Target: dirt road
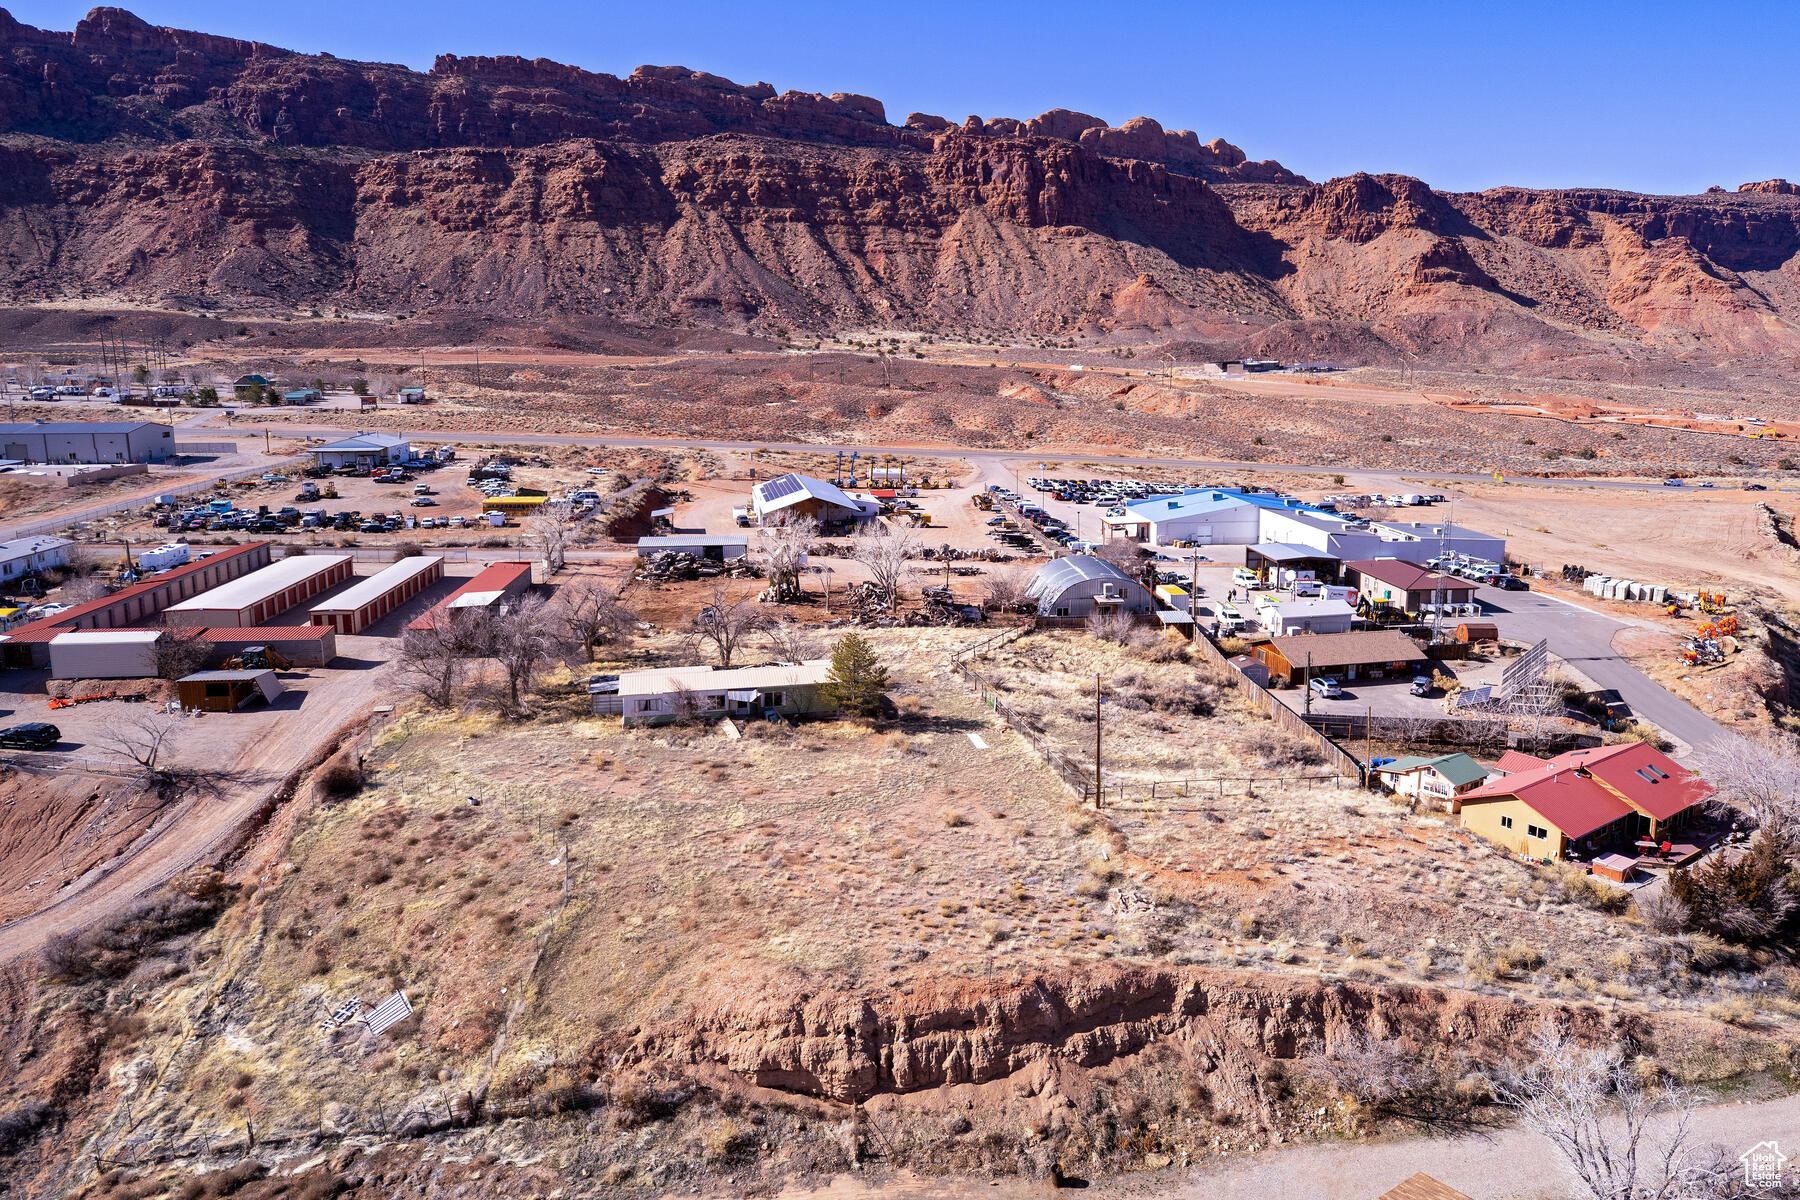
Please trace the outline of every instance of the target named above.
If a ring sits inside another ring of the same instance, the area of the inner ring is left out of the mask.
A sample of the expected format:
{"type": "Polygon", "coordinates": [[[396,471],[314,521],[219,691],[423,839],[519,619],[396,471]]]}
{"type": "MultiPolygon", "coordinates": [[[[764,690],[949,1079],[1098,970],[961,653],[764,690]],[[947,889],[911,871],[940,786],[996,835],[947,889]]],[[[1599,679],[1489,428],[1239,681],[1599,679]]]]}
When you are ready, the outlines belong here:
{"type": "Polygon", "coordinates": [[[51,936],[84,928],[126,908],[131,902],[217,852],[286,778],[387,699],[387,667],[370,653],[374,639],[345,637],[338,639],[341,655],[370,663],[361,670],[333,671],[332,686],[314,689],[302,714],[294,712],[292,720],[267,720],[259,736],[244,749],[233,766],[245,773],[246,781],[221,797],[189,798],[164,815],[123,855],[90,873],[61,898],[31,916],[0,926],[0,964],[33,953],[51,936]]]}

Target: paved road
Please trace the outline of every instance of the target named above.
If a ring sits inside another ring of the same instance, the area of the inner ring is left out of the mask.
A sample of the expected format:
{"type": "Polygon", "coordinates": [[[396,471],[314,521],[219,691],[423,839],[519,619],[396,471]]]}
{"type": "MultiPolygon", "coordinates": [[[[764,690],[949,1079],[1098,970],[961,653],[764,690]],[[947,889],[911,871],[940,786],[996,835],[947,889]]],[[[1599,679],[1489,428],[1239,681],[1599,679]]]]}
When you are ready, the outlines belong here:
{"type": "Polygon", "coordinates": [[[1490,611],[1485,620],[1491,620],[1505,637],[1529,642],[1546,637],[1551,652],[1566,660],[1602,688],[1616,689],[1636,713],[1691,749],[1724,735],[1728,731],[1619,657],[1613,648],[1613,639],[1628,626],[1623,621],[1541,592],[1511,592],[1482,587],[1477,596],[1490,611]]]}
{"type": "MultiPolygon", "coordinates": [[[[1138,467],[1178,467],[1204,471],[1249,470],[1327,476],[1348,472],[1373,479],[1410,480],[1429,479],[1491,484],[1493,478],[1488,473],[1455,474],[1426,469],[1396,470],[1365,468],[1349,464],[1302,464],[1238,460],[1102,455],[1078,447],[1059,450],[1050,447],[1028,450],[979,449],[946,445],[889,445],[828,441],[808,443],[530,433],[502,430],[462,431],[385,429],[420,442],[446,444],[507,443],[522,445],[560,445],[744,451],[759,449],[798,452],[842,451],[863,454],[974,456],[1020,466],[1021,475],[1040,461],[1076,461],[1130,469],[1138,467]]],[[[1562,486],[1571,484],[1612,489],[1660,491],[1661,481],[1571,476],[1534,477],[1508,476],[1506,481],[1525,486],[1562,486]]],[[[323,425],[270,425],[275,436],[334,439],[357,433],[356,427],[323,425]]],[[[253,416],[228,428],[218,413],[209,413],[188,423],[190,429],[204,426],[210,434],[236,433],[262,437],[262,426],[255,426],[253,416]]],[[[1727,495],[1733,489],[1719,489],[1718,494],[1727,495]]]]}

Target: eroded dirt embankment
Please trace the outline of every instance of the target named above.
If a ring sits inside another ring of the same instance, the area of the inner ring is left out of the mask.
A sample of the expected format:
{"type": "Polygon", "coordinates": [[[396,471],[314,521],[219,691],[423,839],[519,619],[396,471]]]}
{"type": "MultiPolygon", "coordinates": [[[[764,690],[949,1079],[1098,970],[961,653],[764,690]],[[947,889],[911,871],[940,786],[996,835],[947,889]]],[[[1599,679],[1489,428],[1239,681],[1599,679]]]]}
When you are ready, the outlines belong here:
{"type": "Polygon", "coordinates": [[[1185,1042],[1202,1071],[1247,1101],[1257,1094],[1254,1082],[1263,1063],[1312,1055],[1365,1031],[1384,1039],[1404,1038],[1426,1056],[1449,1050],[1474,1061],[1497,1061],[1548,1017],[1566,1023],[1578,1036],[1650,1039],[1651,1029],[1638,1017],[1604,1011],[1590,1005],[1538,1006],[1421,986],[1375,986],[1267,973],[1105,966],[1087,970],[1037,974],[1000,986],[950,986],[874,1000],[834,995],[742,1001],[729,999],[673,1028],[645,1031],[625,1045],[607,1045],[605,1052],[632,1060],[718,1064],[752,1085],[842,1100],[999,1080],[1045,1062],[1097,1068],[1161,1042],[1185,1042]]]}

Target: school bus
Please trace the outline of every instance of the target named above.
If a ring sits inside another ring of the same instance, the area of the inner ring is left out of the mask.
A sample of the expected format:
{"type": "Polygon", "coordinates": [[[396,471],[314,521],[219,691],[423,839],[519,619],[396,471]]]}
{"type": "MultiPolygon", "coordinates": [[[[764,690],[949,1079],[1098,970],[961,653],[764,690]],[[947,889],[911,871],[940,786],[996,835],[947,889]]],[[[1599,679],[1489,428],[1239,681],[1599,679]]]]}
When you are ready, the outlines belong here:
{"type": "Polygon", "coordinates": [[[537,512],[545,503],[547,498],[542,496],[515,496],[511,497],[494,497],[483,499],[480,511],[485,514],[496,512],[512,515],[527,515],[537,512]]]}

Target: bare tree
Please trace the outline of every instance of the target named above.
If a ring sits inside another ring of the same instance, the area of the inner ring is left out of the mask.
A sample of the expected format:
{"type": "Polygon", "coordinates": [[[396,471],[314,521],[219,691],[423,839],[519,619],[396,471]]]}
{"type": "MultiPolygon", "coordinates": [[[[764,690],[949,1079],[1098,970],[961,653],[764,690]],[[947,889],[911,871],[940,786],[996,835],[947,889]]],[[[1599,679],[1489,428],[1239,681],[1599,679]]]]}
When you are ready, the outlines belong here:
{"type": "Polygon", "coordinates": [[[801,576],[808,551],[819,533],[819,523],[812,516],[802,516],[786,524],[769,527],[761,535],[762,554],[770,582],[770,599],[779,603],[791,603],[802,595],[801,576]]]}
{"type": "Polygon", "coordinates": [[[637,614],[619,600],[609,582],[597,576],[583,575],[573,579],[557,591],[554,610],[572,641],[581,645],[589,663],[595,659],[597,646],[622,640],[630,635],[638,620],[637,614]]]}
{"type": "Polygon", "coordinates": [[[397,674],[403,687],[440,709],[454,707],[468,671],[473,629],[459,611],[447,610],[434,615],[429,627],[409,628],[403,634],[395,661],[397,674]]]}
{"type": "Polygon", "coordinates": [[[1545,1027],[1532,1040],[1521,1063],[1504,1068],[1494,1085],[1497,1098],[1516,1109],[1523,1124],[1553,1144],[1573,1182],[1592,1200],[1630,1200],[1672,1197],[1695,1185],[1694,1171],[1707,1169],[1708,1158],[1689,1136],[1693,1100],[1675,1087],[1645,1081],[1631,1068],[1619,1046],[1581,1047],[1563,1030],[1545,1027]]]}
{"type": "Polygon", "coordinates": [[[158,677],[165,680],[177,680],[205,668],[214,653],[213,645],[205,640],[198,629],[173,628],[155,643],[156,672],[158,677]]]}
{"type": "Polygon", "coordinates": [[[1097,609],[1084,620],[1084,627],[1088,635],[1098,640],[1123,644],[1130,640],[1136,624],[1130,613],[1097,609]]]}
{"type": "Polygon", "coordinates": [[[529,692],[537,671],[546,663],[558,657],[566,645],[562,623],[541,595],[530,594],[504,610],[484,610],[477,624],[476,636],[483,653],[498,663],[506,679],[508,712],[523,712],[523,697],[529,692]]]}
{"type": "Polygon", "coordinates": [[[689,640],[697,646],[709,646],[718,658],[721,667],[730,668],[736,656],[744,647],[747,641],[764,623],[749,597],[732,597],[724,586],[715,586],[710,604],[700,610],[689,629],[689,640]]]}
{"type": "Polygon", "coordinates": [[[1362,1031],[1330,1045],[1325,1053],[1307,1059],[1305,1064],[1308,1072],[1326,1081],[1338,1093],[1351,1096],[1369,1108],[1391,1108],[1423,1089],[1429,1082],[1429,1075],[1420,1063],[1416,1052],[1397,1040],[1384,1041],[1362,1031]]]}
{"type": "Polygon", "coordinates": [[[207,767],[183,765],[172,761],[180,736],[183,718],[176,714],[154,709],[139,712],[109,724],[93,736],[94,743],[141,769],[159,799],[167,801],[192,791],[219,791],[225,783],[238,777],[238,773],[226,767],[207,767]]]}
{"type": "Polygon", "coordinates": [[[1100,543],[1093,552],[1093,556],[1115,566],[1136,578],[1144,561],[1143,556],[1137,544],[1128,540],[1107,540],[1100,543]]]}
{"type": "Polygon", "coordinates": [[[1784,735],[1773,734],[1753,739],[1729,733],[1697,747],[1692,762],[1714,789],[1713,799],[1749,814],[1760,826],[1787,835],[1800,835],[1800,746],[1784,735]]]}
{"type": "Polygon", "coordinates": [[[562,502],[548,502],[526,521],[526,533],[529,541],[541,552],[547,574],[561,569],[566,561],[568,548],[574,537],[576,524],[570,505],[562,502]]]}
{"type": "Polygon", "coordinates": [[[1015,574],[997,573],[991,575],[984,581],[983,590],[987,605],[1000,611],[1015,611],[1024,605],[1026,585],[1015,574]]]}
{"type": "Polygon", "coordinates": [[[912,572],[911,560],[917,551],[917,541],[909,534],[892,532],[881,526],[876,526],[879,531],[858,539],[853,557],[868,570],[878,599],[889,608],[897,605],[902,587],[912,572]]]}
{"type": "Polygon", "coordinates": [[[796,622],[778,621],[768,624],[763,630],[763,635],[770,651],[778,661],[792,663],[804,662],[812,656],[816,649],[811,629],[796,622]]]}

